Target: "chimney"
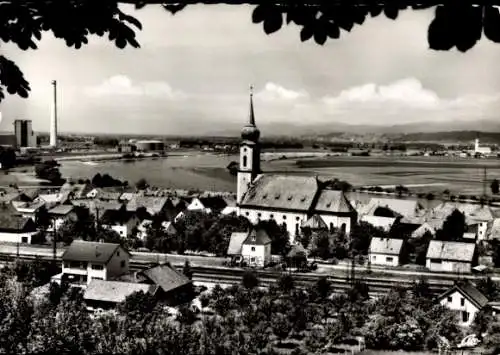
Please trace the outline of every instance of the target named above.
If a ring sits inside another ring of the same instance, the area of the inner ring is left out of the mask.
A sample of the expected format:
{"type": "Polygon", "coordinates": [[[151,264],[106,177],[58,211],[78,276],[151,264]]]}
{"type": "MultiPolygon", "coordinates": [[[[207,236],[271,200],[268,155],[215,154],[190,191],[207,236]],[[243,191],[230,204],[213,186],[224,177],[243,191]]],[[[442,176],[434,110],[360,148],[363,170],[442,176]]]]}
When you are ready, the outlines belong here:
{"type": "Polygon", "coordinates": [[[56,80],[52,80],[53,92],[53,99],[51,111],[50,132],[50,146],[56,148],[57,146],[57,84],[56,80]]]}

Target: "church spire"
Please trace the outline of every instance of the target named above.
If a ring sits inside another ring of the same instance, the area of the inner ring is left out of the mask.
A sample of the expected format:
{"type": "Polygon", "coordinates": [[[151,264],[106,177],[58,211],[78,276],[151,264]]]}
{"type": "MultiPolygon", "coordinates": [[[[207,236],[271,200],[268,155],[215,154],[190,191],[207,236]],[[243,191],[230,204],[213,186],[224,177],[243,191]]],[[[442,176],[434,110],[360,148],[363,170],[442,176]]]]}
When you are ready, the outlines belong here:
{"type": "Polygon", "coordinates": [[[253,103],[253,85],[250,85],[250,103],[249,120],[249,124],[253,126],[255,126],[255,117],[253,103]]]}

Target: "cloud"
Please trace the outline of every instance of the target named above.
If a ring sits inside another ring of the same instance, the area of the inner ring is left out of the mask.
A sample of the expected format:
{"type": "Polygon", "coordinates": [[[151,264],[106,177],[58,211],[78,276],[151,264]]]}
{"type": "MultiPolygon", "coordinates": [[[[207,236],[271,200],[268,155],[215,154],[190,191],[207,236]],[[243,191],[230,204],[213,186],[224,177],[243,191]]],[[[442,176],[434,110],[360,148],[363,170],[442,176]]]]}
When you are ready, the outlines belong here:
{"type": "Polygon", "coordinates": [[[133,83],[129,77],[122,75],[115,75],[105,80],[100,84],[96,86],[86,88],[84,91],[89,96],[95,96],[99,97],[104,96],[134,96],[153,97],[169,99],[182,99],[187,96],[182,92],[174,90],[168,83],[159,81],[157,82],[153,82],[133,83]]]}
{"type": "Polygon", "coordinates": [[[274,83],[269,82],[265,84],[264,88],[255,95],[258,99],[269,102],[278,101],[292,101],[307,98],[310,96],[305,90],[296,91],[284,88],[284,87],[274,83]]]}

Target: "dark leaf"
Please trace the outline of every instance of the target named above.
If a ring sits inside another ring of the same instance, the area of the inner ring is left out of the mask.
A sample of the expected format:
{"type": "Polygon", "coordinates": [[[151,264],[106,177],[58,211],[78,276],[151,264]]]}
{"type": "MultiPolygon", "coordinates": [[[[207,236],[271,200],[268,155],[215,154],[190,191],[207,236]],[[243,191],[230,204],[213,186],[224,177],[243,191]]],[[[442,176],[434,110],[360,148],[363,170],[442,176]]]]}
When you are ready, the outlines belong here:
{"type": "Polygon", "coordinates": [[[350,32],[354,24],[352,20],[345,18],[344,19],[341,15],[337,20],[336,23],[337,21],[338,26],[348,32],[350,32]]]}
{"type": "Polygon", "coordinates": [[[470,6],[460,6],[457,12],[457,18],[458,22],[456,23],[457,33],[456,37],[457,41],[456,46],[458,50],[464,52],[470,49],[480,40],[482,32],[482,9],[479,7],[475,7],[468,5],[470,6]]]}
{"type": "Polygon", "coordinates": [[[325,41],[326,43],[327,37],[326,28],[324,27],[317,27],[314,32],[314,38],[315,42],[321,45],[324,45],[325,41]]]}
{"type": "Polygon", "coordinates": [[[302,42],[309,40],[314,34],[314,31],[312,26],[304,26],[301,31],[300,34],[300,38],[302,42]]]}
{"type": "Polygon", "coordinates": [[[397,6],[392,5],[388,5],[384,7],[384,14],[385,14],[387,18],[394,20],[398,17],[398,14],[399,10],[397,6]]]}
{"type": "Polygon", "coordinates": [[[258,5],[254,10],[252,14],[252,22],[255,23],[259,23],[264,21],[269,15],[269,13],[270,7],[265,5],[258,5]]]}
{"type": "Polygon", "coordinates": [[[371,5],[369,8],[369,12],[372,17],[374,17],[378,16],[382,13],[383,9],[383,7],[379,5],[371,5]]]}
{"type": "Polygon", "coordinates": [[[141,9],[147,5],[147,2],[143,1],[139,1],[135,3],[135,9],[141,9]]]}
{"type": "Polygon", "coordinates": [[[122,37],[117,37],[115,43],[117,47],[121,49],[125,48],[125,47],[127,43],[127,41],[122,37]]]}
{"type": "Polygon", "coordinates": [[[163,4],[162,6],[173,15],[182,10],[188,5],[184,4],[163,4]]]}
{"type": "Polygon", "coordinates": [[[268,17],[264,20],[264,30],[266,34],[270,34],[277,31],[282,27],[283,23],[283,16],[281,12],[277,11],[277,8],[276,11],[274,11],[270,12],[268,17]]]}
{"type": "Polygon", "coordinates": [[[120,20],[125,21],[133,25],[140,30],[142,30],[142,24],[135,18],[129,15],[122,13],[121,12],[119,16],[120,20]]]}
{"type": "Polygon", "coordinates": [[[449,17],[444,8],[444,6],[438,6],[436,10],[436,15],[430,25],[428,29],[428,42],[431,49],[436,50],[450,50],[454,46],[453,31],[449,17]]]}
{"type": "Polygon", "coordinates": [[[492,6],[485,6],[484,13],[484,33],[487,38],[492,41],[496,43],[500,43],[500,14],[498,9],[492,6]]]}
{"type": "Polygon", "coordinates": [[[360,25],[364,23],[367,13],[366,9],[360,8],[361,7],[357,7],[353,8],[353,19],[355,23],[360,25]]]}
{"type": "Polygon", "coordinates": [[[335,39],[339,38],[340,34],[340,30],[338,25],[337,24],[333,22],[329,22],[327,26],[327,33],[328,37],[335,39]]]}

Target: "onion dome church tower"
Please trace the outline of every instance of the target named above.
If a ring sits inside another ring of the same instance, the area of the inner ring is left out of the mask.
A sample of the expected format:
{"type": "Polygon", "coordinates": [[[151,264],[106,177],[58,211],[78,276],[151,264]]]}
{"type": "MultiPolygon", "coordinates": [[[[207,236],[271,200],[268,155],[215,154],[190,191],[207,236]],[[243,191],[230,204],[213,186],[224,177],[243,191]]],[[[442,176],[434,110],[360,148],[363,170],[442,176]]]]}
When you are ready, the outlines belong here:
{"type": "Polygon", "coordinates": [[[242,128],[241,135],[242,140],[240,144],[240,158],[239,167],[237,175],[237,204],[241,203],[243,197],[248,190],[249,186],[261,172],[260,167],[260,143],[259,145],[260,132],[255,123],[255,117],[253,103],[253,88],[251,85],[250,90],[249,122],[242,128]]]}

